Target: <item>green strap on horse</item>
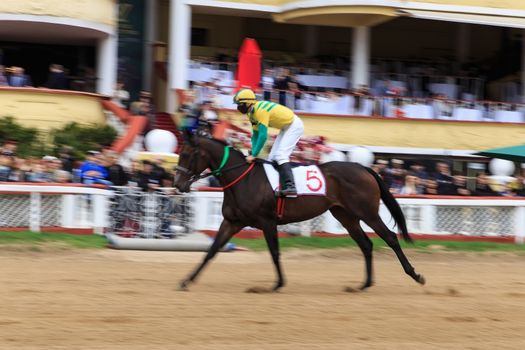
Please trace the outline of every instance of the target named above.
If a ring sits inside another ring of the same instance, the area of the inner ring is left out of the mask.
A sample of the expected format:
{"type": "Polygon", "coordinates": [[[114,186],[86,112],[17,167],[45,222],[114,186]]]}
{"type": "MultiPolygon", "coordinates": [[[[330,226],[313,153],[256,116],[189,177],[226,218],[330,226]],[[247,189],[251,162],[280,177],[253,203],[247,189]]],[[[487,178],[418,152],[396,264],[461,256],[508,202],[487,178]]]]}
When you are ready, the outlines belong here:
{"type": "Polygon", "coordinates": [[[224,150],[223,159],[222,157],[221,163],[217,169],[211,172],[216,176],[220,176],[221,174],[221,172],[228,160],[230,155],[230,146],[224,146],[224,150]]]}

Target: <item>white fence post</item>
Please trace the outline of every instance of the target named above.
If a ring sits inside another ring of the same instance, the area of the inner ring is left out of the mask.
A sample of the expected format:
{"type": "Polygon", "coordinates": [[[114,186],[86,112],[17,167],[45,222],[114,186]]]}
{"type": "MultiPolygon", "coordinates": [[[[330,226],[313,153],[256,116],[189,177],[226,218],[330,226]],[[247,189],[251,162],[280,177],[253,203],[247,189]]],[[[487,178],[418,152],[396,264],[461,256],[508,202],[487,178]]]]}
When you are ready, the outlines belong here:
{"type": "Polygon", "coordinates": [[[29,223],[29,227],[31,231],[36,232],[40,232],[41,214],[41,194],[36,192],[30,192],[30,202],[29,223]]]}
{"type": "Polygon", "coordinates": [[[61,227],[74,227],[75,203],[75,195],[67,194],[62,195],[61,218],[61,227]]]}
{"type": "Polygon", "coordinates": [[[520,206],[516,208],[515,220],[514,225],[515,239],[515,243],[521,244],[525,244],[525,208],[524,206],[520,206]]]}
{"type": "Polygon", "coordinates": [[[435,230],[436,224],[435,226],[436,214],[436,207],[433,205],[428,204],[430,205],[422,205],[421,212],[421,232],[419,233],[428,234],[436,234],[435,230]]]}
{"type": "Polygon", "coordinates": [[[93,225],[94,233],[99,234],[104,234],[104,228],[108,226],[109,219],[108,214],[109,214],[108,209],[108,200],[109,196],[105,195],[97,194],[92,196],[93,225]]]}

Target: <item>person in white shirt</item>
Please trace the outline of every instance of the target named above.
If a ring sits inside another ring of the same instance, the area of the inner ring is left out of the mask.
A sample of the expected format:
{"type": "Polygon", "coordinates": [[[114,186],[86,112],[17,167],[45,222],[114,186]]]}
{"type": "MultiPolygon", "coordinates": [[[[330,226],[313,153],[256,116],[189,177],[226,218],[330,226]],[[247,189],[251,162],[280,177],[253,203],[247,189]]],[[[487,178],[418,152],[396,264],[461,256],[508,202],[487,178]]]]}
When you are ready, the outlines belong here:
{"type": "Polygon", "coordinates": [[[124,89],[124,83],[122,82],[117,82],[114,90],[113,95],[111,100],[118,106],[126,108],[130,98],[129,92],[124,89]]]}
{"type": "Polygon", "coordinates": [[[262,99],[269,101],[271,100],[271,93],[274,86],[274,80],[273,73],[272,69],[265,69],[264,72],[262,79],[262,86],[264,94],[264,98],[262,99]]]}

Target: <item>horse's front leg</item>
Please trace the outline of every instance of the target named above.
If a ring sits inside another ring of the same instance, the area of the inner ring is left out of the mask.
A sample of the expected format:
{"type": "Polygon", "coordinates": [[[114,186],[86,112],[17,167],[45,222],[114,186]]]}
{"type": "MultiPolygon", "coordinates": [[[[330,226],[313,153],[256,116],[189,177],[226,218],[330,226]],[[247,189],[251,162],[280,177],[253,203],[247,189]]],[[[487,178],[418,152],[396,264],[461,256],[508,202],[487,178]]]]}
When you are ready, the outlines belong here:
{"type": "MultiPolygon", "coordinates": [[[[280,252],[278,238],[277,227],[276,223],[268,223],[263,229],[264,236],[272,258],[273,263],[275,267],[277,276],[277,280],[275,286],[271,290],[272,292],[276,292],[283,287],[285,283],[282,271],[280,260],[280,252]]],[[[252,288],[247,291],[250,292],[256,292],[267,291],[259,288],[252,288]]]]}
{"type": "Polygon", "coordinates": [[[189,284],[195,281],[197,277],[210,260],[213,259],[217,252],[223,247],[227,244],[231,237],[244,227],[242,224],[229,221],[225,219],[222,222],[215,239],[213,243],[209,249],[203,260],[198,266],[190,275],[190,276],[182,281],[179,286],[179,290],[187,290],[189,284]]]}

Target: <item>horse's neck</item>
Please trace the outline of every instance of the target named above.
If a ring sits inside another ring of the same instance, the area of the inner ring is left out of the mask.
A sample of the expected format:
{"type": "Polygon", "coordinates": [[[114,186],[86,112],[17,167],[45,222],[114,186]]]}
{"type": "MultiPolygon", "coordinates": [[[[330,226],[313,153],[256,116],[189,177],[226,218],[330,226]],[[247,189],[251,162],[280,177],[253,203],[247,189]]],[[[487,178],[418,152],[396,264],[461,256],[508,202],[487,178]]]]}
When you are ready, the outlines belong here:
{"type": "MultiPolygon", "coordinates": [[[[228,171],[221,172],[221,174],[218,179],[222,186],[224,186],[233,181],[241,175],[246,169],[248,165],[243,157],[234,150],[230,149],[229,157],[223,168],[228,171]],[[240,164],[246,164],[246,166],[240,166],[231,170],[227,169],[240,164]]],[[[210,155],[210,166],[212,170],[217,170],[222,162],[224,157],[225,147],[223,146],[214,145],[210,143],[209,145],[208,152],[210,155]]]]}

